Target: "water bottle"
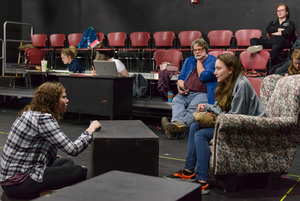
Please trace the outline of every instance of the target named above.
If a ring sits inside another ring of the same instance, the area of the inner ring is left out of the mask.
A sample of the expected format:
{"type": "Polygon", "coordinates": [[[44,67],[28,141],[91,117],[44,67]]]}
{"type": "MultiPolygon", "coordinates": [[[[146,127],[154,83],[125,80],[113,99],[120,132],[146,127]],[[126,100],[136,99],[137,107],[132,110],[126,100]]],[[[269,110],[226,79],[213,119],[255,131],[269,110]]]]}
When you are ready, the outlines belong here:
{"type": "Polygon", "coordinates": [[[168,91],[168,102],[172,102],[173,96],[173,92],[172,91],[168,91]]]}

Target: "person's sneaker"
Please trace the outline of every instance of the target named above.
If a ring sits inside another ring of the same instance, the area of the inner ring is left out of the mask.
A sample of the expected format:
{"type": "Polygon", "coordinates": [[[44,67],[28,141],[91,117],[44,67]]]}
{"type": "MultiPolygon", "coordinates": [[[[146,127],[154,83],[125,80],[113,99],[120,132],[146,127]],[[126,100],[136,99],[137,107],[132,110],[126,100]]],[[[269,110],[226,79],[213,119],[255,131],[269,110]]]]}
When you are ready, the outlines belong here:
{"type": "Polygon", "coordinates": [[[164,176],[164,178],[169,179],[179,180],[184,181],[193,181],[195,178],[195,173],[193,172],[191,173],[183,169],[184,170],[179,170],[179,171],[173,174],[164,176]]]}
{"type": "Polygon", "coordinates": [[[208,194],[209,194],[210,190],[209,188],[209,184],[207,183],[202,183],[198,180],[194,180],[196,181],[193,181],[193,183],[201,185],[201,191],[203,195],[208,194]]]}
{"type": "Polygon", "coordinates": [[[248,52],[252,53],[256,53],[262,50],[263,48],[263,46],[261,45],[256,45],[252,46],[249,46],[247,49],[248,52]]]}
{"type": "Polygon", "coordinates": [[[161,122],[162,127],[164,130],[165,132],[166,130],[167,123],[168,125],[170,123],[168,119],[166,118],[168,117],[162,117],[161,122]]]}
{"type": "Polygon", "coordinates": [[[181,133],[187,130],[187,125],[186,127],[185,123],[177,121],[173,121],[175,122],[172,122],[166,125],[166,130],[167,130],[171,133],[181,133]]]}

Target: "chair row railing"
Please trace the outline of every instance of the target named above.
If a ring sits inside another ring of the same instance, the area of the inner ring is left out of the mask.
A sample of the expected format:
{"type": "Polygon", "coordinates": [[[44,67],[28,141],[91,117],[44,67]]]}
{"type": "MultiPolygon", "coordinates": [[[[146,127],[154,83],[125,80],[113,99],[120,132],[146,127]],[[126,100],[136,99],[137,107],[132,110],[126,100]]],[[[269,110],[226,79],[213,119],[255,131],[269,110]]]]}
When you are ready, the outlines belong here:
{"type": "Polygon", "coordinates": [[[23,39],[22,38],[27,36],[23,36],[23,34],[29,34],[22,31],[21,39],[11,38],[8,37],[8,33],[9,29],[8,30],[8,25],[15,25],[20,26],[23,28],[22,26],[25,26],[30,28],[30,38],[33,34],[33,26],[29,23],[18,22],[10,21],[6,21],[3,25],[3,34],[2,53],[2,75],[3,77],[5,73],[8,65],[7,64],[7,43],[11,43],[9,42],[16,43],[20,43],[20,44],[24,42],[31,42],[31,39],[23,39]]]}

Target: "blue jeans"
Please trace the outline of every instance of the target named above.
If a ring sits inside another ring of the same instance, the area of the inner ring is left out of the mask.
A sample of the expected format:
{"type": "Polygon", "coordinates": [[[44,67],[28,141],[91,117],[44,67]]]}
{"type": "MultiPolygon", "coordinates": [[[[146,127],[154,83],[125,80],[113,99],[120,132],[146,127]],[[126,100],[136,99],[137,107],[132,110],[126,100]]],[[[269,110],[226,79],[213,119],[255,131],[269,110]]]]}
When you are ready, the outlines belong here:
{"type": "Polygon", "coordinates": [[[179,121],[184,123],[189,127],[195,120],[192,114],[196,111],[198,105],[201,104],[206,104],[208,101],[207,97],[207,93],[194,92],[190,92],[189,95],[186,96],[178,93],[173,99],[172,104],[172,117],[171,122],[175,121],[179,121]]]}
{"type": "Polygon", "coordinates": [[[194,171],[197,161],[197,168],[195,174],[195,179],[198,180],[202,180],[207,181],[210,156],[209,141],[213,138],[214,134],[214,128],[203,128],[199,126],[197,122],[195,122],[191,124],[189,133],[188,150],[186,161],[184,169],[186,169],[194,171]]]}

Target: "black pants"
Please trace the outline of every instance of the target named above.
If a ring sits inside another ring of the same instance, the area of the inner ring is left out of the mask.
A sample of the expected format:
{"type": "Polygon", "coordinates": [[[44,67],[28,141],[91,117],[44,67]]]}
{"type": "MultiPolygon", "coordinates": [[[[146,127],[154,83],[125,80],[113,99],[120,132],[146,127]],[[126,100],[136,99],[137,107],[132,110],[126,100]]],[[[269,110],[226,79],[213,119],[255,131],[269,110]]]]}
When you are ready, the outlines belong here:
{"type": "Polygon", "coordinates": [[[265,39],[251,38],[250,41],[251,46],[256,45],[263,45],[263,48],[266,49],[271,49],[270,55],[271,59],[271,65],[275,64],[276,62],[277,57],[280,51],[281,51],[286,48],[290,48],[290,42],[285,38],[281,36],[271,36],[270,40],[265,39]]]}
{"type": "Polygon", "coordinates": [[[276,69],[274,74],[286,75],[284,74],[288,73],[288,69],[292,62],[292,60],[290,59],[288,60],[282,65],[280,67],[276,69]]]}
{"type": "Polygon", "coordinates": [[[32,199],[40,196],[40,192],[47,190],[53,190],[62,188],[82,181],[86,179],[86,170],[78,165],[74,165],[73,160],[65,158],[57,158],[52,165],[46,168],[43,177],[43,182],[40,183],[33,180],[28,176],[21,184],[5,186],[2,186],[3,191],[6,193],[7,197],[15,198],[20,199],[32,199]]]}

